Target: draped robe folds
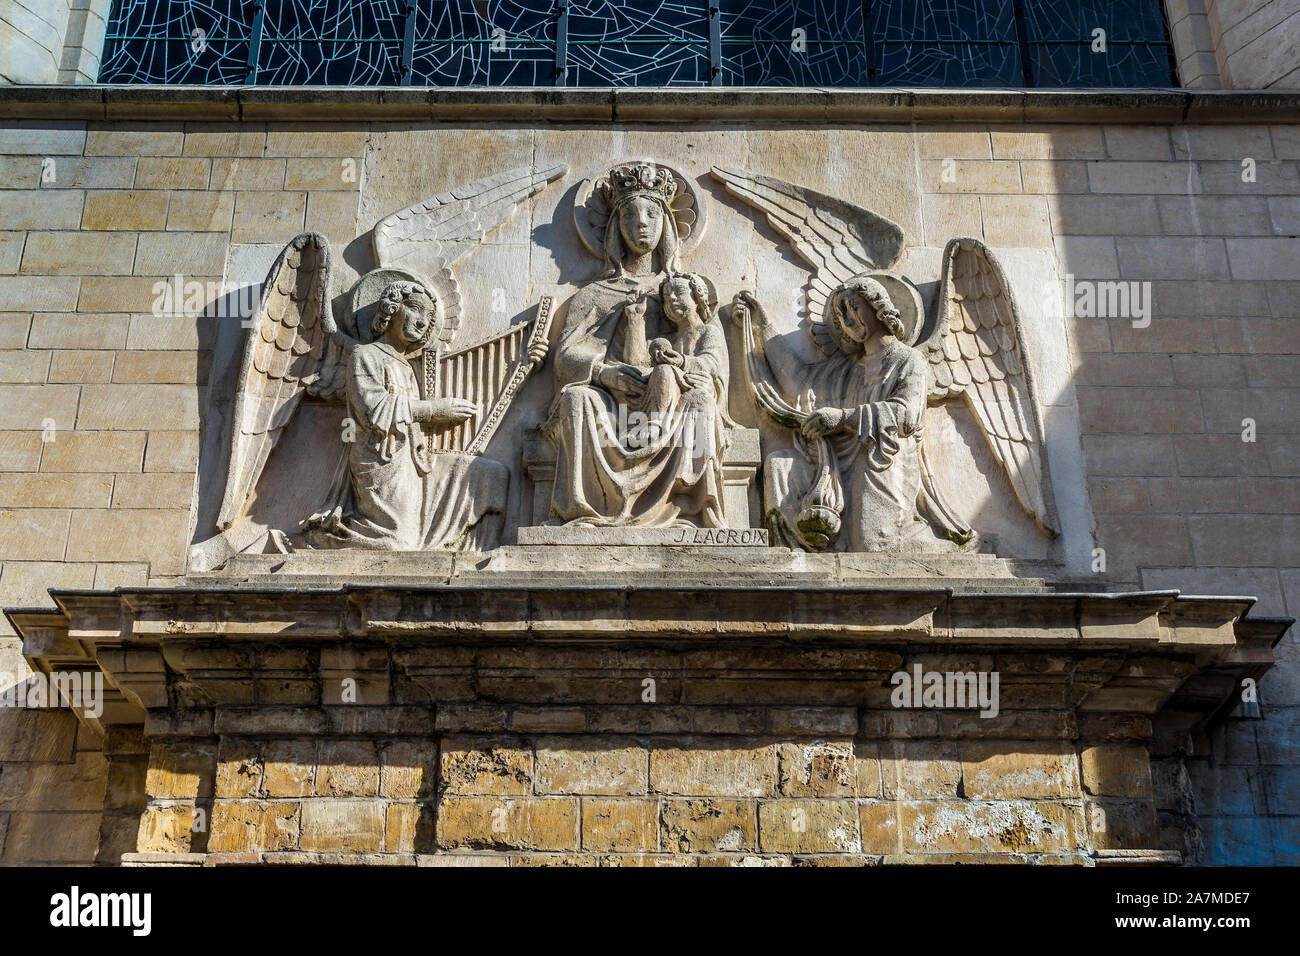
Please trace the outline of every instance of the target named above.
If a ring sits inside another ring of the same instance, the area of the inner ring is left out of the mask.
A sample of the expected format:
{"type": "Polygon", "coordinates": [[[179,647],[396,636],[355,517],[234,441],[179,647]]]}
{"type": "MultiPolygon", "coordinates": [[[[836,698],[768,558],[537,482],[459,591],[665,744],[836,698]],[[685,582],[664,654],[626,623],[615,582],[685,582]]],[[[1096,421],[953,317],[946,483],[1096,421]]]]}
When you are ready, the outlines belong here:
{"type": "Polygon", "coordinates": [[[355,440],[350,443],[326,508],[309,520],[308,540],[317,547],[422,550],[445,548],[488,551],[499,543],[510,474],[500,462],[463,453],[428,450],[422,425],[414,421],[411,404],[420,399],[420,390],[411,362],[388,344],[377,342],[357,346],[352,352],[346,390],[348,416],[355,425],[355,440]]]}
{"type": "MultiPolygon", "coordinates": [[[[640,402],[614,395],[594,380],[603,363],[623,363],[625,343],[624,307],[630,292],[647,296],[646,340],[668,335],[672,330],[658,296],[662,275],[594,281],[571,300],[559,345],[553,352],[557,394],[543,431],[557,450],[556,472],[550,519],[599,526],[667,527],[677,525],[724,527],[722,457],[731,437],[725,412],[728,366],[725,337],[715,316],[708,325],[695,355],[687,358],[687,371],[707,373],[711,386],[663,390],[668,406],[649,413],[651,427],[636,429],[640,402]]],[[[666,367],[646,376],[667,374],[666,367]]]]}
{"type": "MultiPolygon", "coordinates": [[[[833,407],[851,411],[841,428],[826,436],[835,452],[845,507],[840,533],[832,551],[879,551],[899,547],[916,538],[932,537],[927,523],[918,515],[917,500],[921,483],[920,458],[921,427],[927,399],[926,362],[919,351],[893,339],[872,352],[849,357],[838,351],[823,362],[806,366],[798,390],[812,389],[816,407],[833,407]]],[[[816,479],[816,466],[797,451],[779,451],[767,456],[765,471],[765,507],[779,537],[794,547],[801,541],[797,523],[802,499],[816,479]]]]}

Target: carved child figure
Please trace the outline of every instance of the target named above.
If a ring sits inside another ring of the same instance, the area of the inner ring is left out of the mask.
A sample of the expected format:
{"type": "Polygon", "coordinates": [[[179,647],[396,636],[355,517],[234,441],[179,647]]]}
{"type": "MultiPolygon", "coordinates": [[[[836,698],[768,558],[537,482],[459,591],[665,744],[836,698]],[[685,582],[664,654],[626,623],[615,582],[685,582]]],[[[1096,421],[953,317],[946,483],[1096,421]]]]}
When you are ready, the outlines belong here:
{"type": "Polygon", "coordinates": [[[689,273],[675,273],[664,280],[660,289],[664,314],[677,329],[670,337],[659,337],[649,343],[649,353],[653,367],[638,408],[653,419],[678,406],[679,398],[695,389],[707,390],[711,394],[718,350],[725,345],[720,324],[714,321],[711,291],[702,276],[689,273]]]}

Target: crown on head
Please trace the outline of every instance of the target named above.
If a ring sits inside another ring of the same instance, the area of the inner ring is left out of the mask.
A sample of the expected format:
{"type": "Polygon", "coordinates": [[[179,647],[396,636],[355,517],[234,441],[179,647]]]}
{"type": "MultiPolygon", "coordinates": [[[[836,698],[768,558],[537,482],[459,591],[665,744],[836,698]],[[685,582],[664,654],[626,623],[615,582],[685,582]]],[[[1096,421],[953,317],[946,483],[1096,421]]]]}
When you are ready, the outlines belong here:
{"type": "Polygon", "coordinates": [[[677,190],[677,184],[670,170],[645,162],[614,167],[600,185],[605,200],[611,206],[633,196],[645,196],[665,201],[670,201],[677,190]]]}

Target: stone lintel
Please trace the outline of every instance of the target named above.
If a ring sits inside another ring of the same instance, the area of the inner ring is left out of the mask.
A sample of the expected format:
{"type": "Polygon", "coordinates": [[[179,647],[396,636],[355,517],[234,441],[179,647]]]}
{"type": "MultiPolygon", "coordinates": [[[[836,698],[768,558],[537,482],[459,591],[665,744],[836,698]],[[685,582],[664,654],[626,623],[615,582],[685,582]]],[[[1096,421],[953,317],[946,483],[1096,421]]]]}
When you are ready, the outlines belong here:
{"type": "Polygon", "coordinates": [[[90,85],[25,85],[0,88],[0,116],[9,118],[113,120],[320,121],[544,122],[549,121],[629,122],[735,121],[876,122],[950,121],[1087,123],[1288,122],[1300,116],[1300,92],[1265,90],[1122,89],[1075,90],[975,89],[781,89],[765,88],[685,89],[588,88],[254,87],[90,85]]]}

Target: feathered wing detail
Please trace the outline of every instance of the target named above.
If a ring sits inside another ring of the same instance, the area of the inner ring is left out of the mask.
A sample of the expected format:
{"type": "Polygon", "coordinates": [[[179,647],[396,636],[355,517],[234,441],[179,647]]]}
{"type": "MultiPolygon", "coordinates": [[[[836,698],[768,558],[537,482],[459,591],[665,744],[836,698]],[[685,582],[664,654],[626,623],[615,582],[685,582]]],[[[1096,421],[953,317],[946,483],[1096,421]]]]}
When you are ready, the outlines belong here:
{"type": "MultiPolygon", "coordinates": [[[[1034,382],[1027,366],[1020,318],[1005,275],[989,248],[980,240],[964,237],[951,240],[945,249],[935,322],[929,337],[920,345],[929,361],[930,379],[929,400],[931,405],[961,394],[979,422],[995,459],[1005,472],[1023,508],[1047,534],[1055,537],[1057,530],[1044,445],[1044,433],[1034,382]]],[[[940,512],[953,513],[929,481],[924,491],[934,499],[940,512]]]]}
{"type": "Polygon", "coordinates": [[[404,269],[421,276],[431,283],[442,307],[442,340],[449,343],[459,323],[461,308],[459,289],[450,267],[470,250],[480,244],[485,235],[508,218],[519,203],[535,195],[567,171],[565,164],[554,164],[534,170],[529,165],[456,187],[386,217],[373,230],[374,250],[379,267],[404,269]]]}
{"type": "Polygon", "coordinates": [[[239,517],[263,470],[269,456],[305,394],[329,398],[340,393],[344,383],[343,368],[348,342],[335,326],[329,300],[330,248],[325,236],[309,232],[297,236],[283,249],[268,273],[253,324],[248,330],[232,424],[232,439],[225,490],[217,525],[224,532],[239,517]]]}
{"type": "Polygon", "coordinates": [[[770,226],[790,242],[793,249],[814,271],[806,291],[809,332],[823,352],[830,355],[836,348],[825,320],[826,302],[837,287],[867,270],[892,268],[902,253],[904,238],[901,226],[860,206],[780,179],[714,166],[711,174],[732,194],[764,213],[770,226]]]}

